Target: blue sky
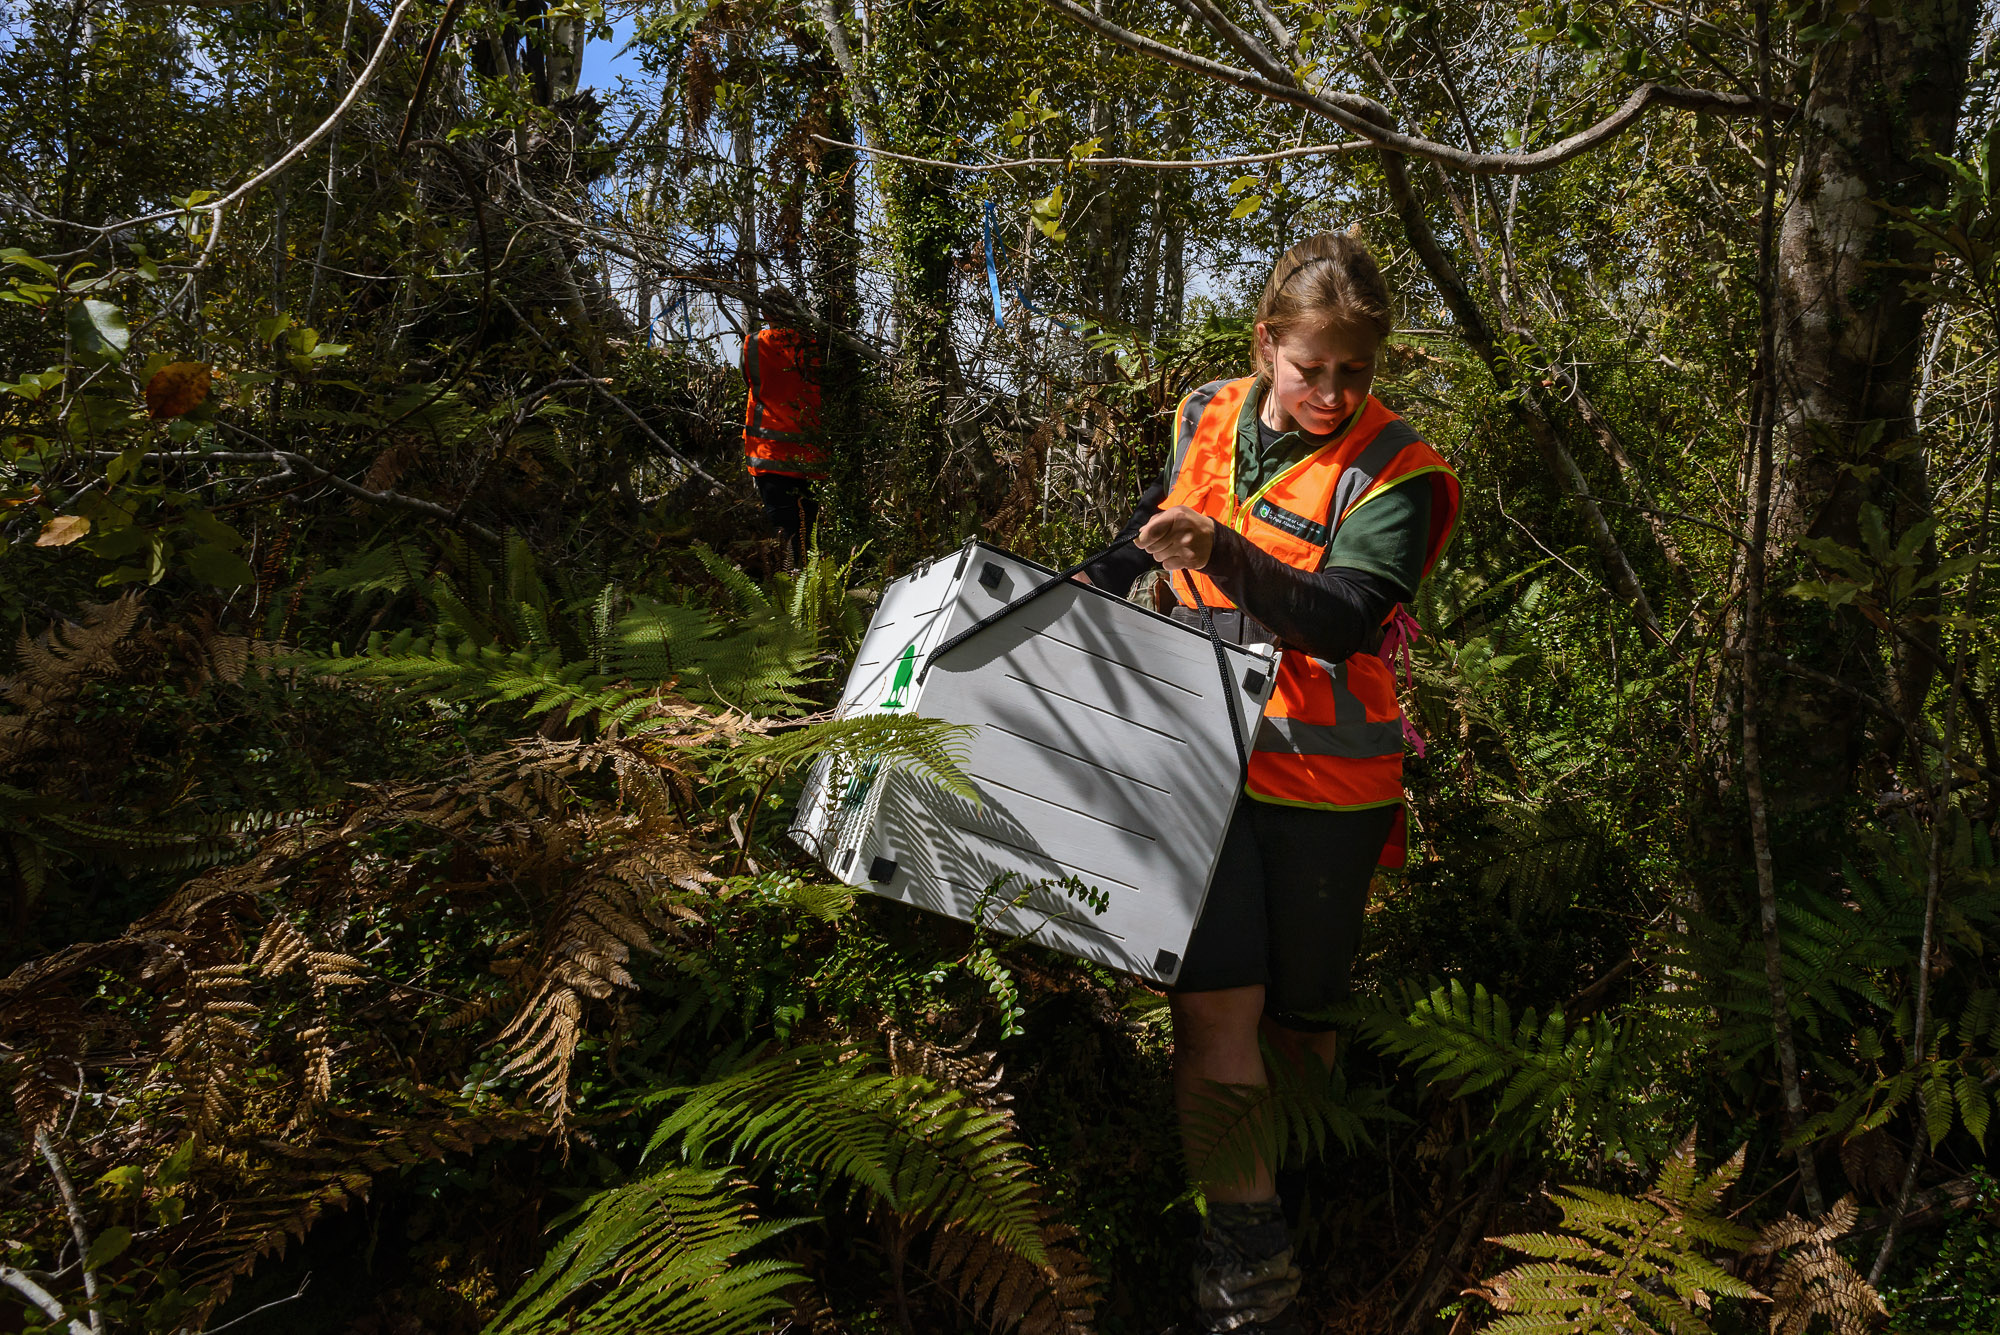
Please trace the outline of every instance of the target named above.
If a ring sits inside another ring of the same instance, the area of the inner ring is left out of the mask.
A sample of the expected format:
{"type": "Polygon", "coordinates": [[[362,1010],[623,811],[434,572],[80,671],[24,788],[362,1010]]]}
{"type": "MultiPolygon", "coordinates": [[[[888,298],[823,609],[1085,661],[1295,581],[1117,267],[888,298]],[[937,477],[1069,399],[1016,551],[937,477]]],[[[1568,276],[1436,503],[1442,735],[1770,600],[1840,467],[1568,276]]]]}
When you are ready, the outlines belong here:
{"type": "Polygon", "coordinates": [[[635,75],[640,71],[635,52],[619,54],[631,39],[633,30],[633,16],[627,12],[612,17],[613,38],[609,41],[593,40],[586,43],[580,82],[582,86],[598,88],[602,93],[614,90],[618,75],[635,75]]]}

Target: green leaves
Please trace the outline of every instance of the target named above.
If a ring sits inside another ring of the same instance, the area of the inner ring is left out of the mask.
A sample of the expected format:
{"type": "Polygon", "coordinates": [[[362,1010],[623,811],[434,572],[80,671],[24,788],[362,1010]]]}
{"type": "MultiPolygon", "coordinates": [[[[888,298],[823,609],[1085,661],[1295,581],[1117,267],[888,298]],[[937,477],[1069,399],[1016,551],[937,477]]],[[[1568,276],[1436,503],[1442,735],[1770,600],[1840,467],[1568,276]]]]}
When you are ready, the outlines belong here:
{"type": "Polygon", "coordinates": [[[1860,510],[1861,547],[1852,547],[1828,538],[1803,537],[1796,545],[1839,578],[1800,580],[1786,590],[1788,596],[1825,603],[1830,607],[1857,605],[1873,615],[1896,614],[1914,622],[1938,619],[1928,613],[1898,612],[1898,607],[1950,581],[1966,576],[1982,564],[1994,564],[1991,555],[1972,553],[1937,560],[1932,549],[1939,521],[1930,515],[1911,523],[1900,535],[1893,535],[1881,507],[1866,503],[1860,510]]]}
{"type": "Polygon", "coordinates": [[[214,544],[202,544],[189,549],[185,555],[184,564],[189,573],[201,581],[224,588],[242,587],[255,583],[256,573],[240,555],[222,546],[214,544]]]}
{"type": "Polygon", "coordinates": [[[1029,201],[1029,209],[1031,220],[1050,240],[1059,241],[1066,239],[1068,233],[1060,227],[1063,208],[1063,189],[1058,183],[1047,196],[1029,201]]]}
{"type": "MultiPolygon", "coordinates": [[[[1240,219],[1260,209],[1265,201],[1263,194],[1252,193],[1246,196],[1237,203],[1228,216],[1233,220],[1240,219]]],[[[1259,184],[1260,178],[1252,175],[1243,175],[1235,179],[1228,188],[1228,194],[1233,198],[1259,184]]]]}
{"type": "Polygon", "coordinates": [[[1209,1082],[1196,1093],[1184,1119],[1192,1142],[1202,1147],[1188,1167],[1196,1181],[1249,1183],[1259,1167],[1324,1157],[1333,1141],[1352,1154],[1359,1145],[1373,1145],[1366,1128],[1369,1122],[1400,1122],[1408,1119],[1387,1104],[1387,1091],[1377,1086],[1350,1090],[1344,1072],[1337,1066],[1330,1069],[1309,1054],[1296,1064],[1266,1045],[1263,1058],[1271,1079],[1263,1086],[1243,1086],[1209,1082]]]}
{"type": "Polygon", "coordinates": [[[111,1226],[101,1230],[93,1240],[84,1262],[85,1269],[92,1271],[100,1270],[127,1250],[132,1241],[131,1229],[121,1226],[111,1226]]]}
{"type": "Polygon", "coordinates": [[[1027,93],[1022,103],[1003,123],[1002,128],[1008,135],[1008,141],[1011,146],[1019,147],[1043,124],[1058,117],[1060,113],[1043,105],[1041,101],[1043,90],[1037,87],[1027,93]]]}
{"type": "Polygon", "coordinates": [[[1538,1134],[1557,1137],[1570,1127],[1592,1147],[1647,1163],[1659,1153],[1657,1118],[1646,1105],[1646,1088],[1660,1061],[1629,1025],[1596,1015],[1571,1026],[1559,1008],[1542,1017],[1530,1006],[1516,1020],[1506,1001],[1477,984],[1469,991],[1457,978],[1423,993],[1404,988],[1404,1015],[1385,1008],[1360,1013],[1360,1030],[1379,1050],[1401,1059],[1435,1084],[1450,1085],[1457,1099],[1499,1090],[1486,1152],[1518,1145],[1538,1134]]]}
{"type": "Polygon", "coordinates": [[[83,353],[113,360],[129,348],[131,334],[124,313],[117,305],[95,298],[85,298],[72,307],[67,317],[67,325],[74,348],[83,353]]]}

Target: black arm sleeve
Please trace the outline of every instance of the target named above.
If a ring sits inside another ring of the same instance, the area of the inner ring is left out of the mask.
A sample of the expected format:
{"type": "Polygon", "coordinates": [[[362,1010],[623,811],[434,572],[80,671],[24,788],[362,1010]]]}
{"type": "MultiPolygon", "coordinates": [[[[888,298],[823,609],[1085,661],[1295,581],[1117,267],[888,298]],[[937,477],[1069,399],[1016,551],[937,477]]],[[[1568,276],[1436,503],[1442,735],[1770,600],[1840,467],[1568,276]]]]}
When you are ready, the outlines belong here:
{"type": "Polygon", "coordinates": [[[1234,603],[1272,632],[1280,643],[1335,663],[1359,652],[1396,603],[1406,601],[1412,594],[1394,581],[1368,571],[1336,566],[1312,573],[1286,565],[1230,529],[1217,525],[1211,556],[1203,570],[1234,603]]]}
{"type": "Polygon", "coordinates": [[[1155,565],[1153,559],[1130,542],[1145,524],[1158,514],[1167,494],[1167,485],[1161,481],[1154,483],[1140,498],[1134,513],[1117,535],[1118,545],[1086,566],[1084,572],[1093,584],[1120,597],[1125,596],[1135,580],[1155,565]]]}

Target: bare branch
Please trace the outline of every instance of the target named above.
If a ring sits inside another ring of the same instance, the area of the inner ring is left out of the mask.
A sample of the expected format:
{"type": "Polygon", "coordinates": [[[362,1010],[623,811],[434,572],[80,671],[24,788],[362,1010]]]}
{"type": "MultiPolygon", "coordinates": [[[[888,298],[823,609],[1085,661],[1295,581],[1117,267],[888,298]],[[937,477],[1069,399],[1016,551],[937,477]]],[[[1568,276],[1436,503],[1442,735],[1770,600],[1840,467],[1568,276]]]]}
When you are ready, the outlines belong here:
{"type": "Polygon", "coordinates": [[[186,216],[190,212],[203,212],[215,217],[287,170],[337,127],[352,110],[383,64],[400,23],[418,0],[400,0],[385,22],[382,36],[370,58],[344,96],[314,130],[290,147],[267,167],[220,198],[198,204],[187,210],[177,209],[158,211],[99,226],[71,223],[67,225],[101,233],[122,231],[142,224],[186,216]]]}
{"type": "MultiPolygon", "coordinates": [[[[1049,5],[1111,40],[1147,56],[1273,100],[1312,111],[1382,148],[1477,174],[1528,175],[1558,167],[1616,137],[1657,107],[1727,116],[1750,115],[1765,108],[1757,97],[1647,83],[1639,86],[1615,112],[1592,125],[1540,150],[1518,154],[1479,153],[1408,135],[1370,119],[1364,108],[1380,109],[1372,100],[1344,94],[1313,94],[1286,77],[1284,83],[1213,60],[1123,28],[1072,0],[1045,0],[1049,5]]],[[[1790,108],[1773,105],[1771,110],[1789,113],[1790,108]]],[[[1240,37],[1246,36],[1232,24],[1228,26],[1240,37]]]]}
{"type": "MultiPolygon", "coordinates": [[[[726,488],[697,463],[687,457],[653,430],[624,400],[607,389],[600,379],[586,376],[582,383],[588,383],[593,390],[627,417],[661,450],[689,475],[700,478],[715,492],[725,492],[726,488]]],[[[549,352],[560,355],[512,303],[503,297],[502,302],[515,316],[518,322],[549,352]]]]}
{"type": "Polygon", "coordinates": [[[48,1166],[58,1188],[78,1250],[78,1263],[81,1270],[86,1299],[90,1307],[89,1328],[93,1335],[103,1335],[103,1318],[97,1299],[97,1277],[90,1265],[91,1238],[74,1186],[47,1130],[39,1127],[34,1136],[35,1144],[48,1166]]]}
{"type": "Polygon", "coordinates": [[[1287,28],[1281,19],[1265,0],[1251,0],[1252,5],[1276,43],[1279,52],[1292,52],[1297,50],[1298,36],[1287,28]]]}
{"type": "Polygon", "coordinates": [[[1134,167],[1163,170],[1190,170],[1240,166],[1306,157],[1340,154],[1372,149],[1377,146],[1366,140],[1357,140],[1336,144],[1309,145],[1275,152],[1222,158],[1181,160],[1121,158],[1096,156],[1088,158],[1036,158],[1014,159],[985,164],[966,164],[897,153],[864,145],[846,143],[813,133],[810,138],[825,145],[868,153],[902,162],[978,173],[1004,171],[1033,167],[1069,166],[1078,168],[1101,167],[1134,167]]]}
{"type": "MultiPolygon", "coordinates": [[[[148,451],[149,457],[180,461],[204,461],[220,463],[275,463],[307,474],[348,495],[371,504],[414,511],[459,526],[490,543],[499,544],[502,537],[491,529],[456,515],[454,511],[438,504],[388,489],[373,491],[356,484],[296,453],[274,448],[256,451],[148,451]]],[[[90,457],[106,459],[120,457],[119,451],[87,451],[90,457]]],[[[261,439],[226,424],[218,423],[224,429],[262,444],[261,439]]]]}
{"type": "Polygon", "coordinates": [[[25,1273],[15,1267],[0,1264],[0,1283],[10,1287],[40,1310],[53,1322],[66,1327],[70,1335],[92,1335],[90,1328],[80,1321],[66,1317],[64,1305],[25,1273]]]}

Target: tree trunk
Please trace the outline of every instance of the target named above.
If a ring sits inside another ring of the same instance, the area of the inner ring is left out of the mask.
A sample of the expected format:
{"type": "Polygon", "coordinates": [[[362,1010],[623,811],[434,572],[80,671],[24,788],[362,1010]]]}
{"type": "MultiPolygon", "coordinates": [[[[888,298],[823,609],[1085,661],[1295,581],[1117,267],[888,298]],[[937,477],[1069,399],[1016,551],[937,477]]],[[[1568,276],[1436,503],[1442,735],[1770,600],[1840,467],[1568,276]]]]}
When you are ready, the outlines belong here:
{"type": "MultiPolygon", "coordinates": [[[[861,359],[852,346],[834,335],[839,332],[857,333],[860,316],[858,277],[861,259],[856,225],[859,161],[851,150],[828,150],[814,166],[813,195],[819,206],[806,239],[814,277],[811,303],[828,330],[824,345],[821,421],[828,452],[827,538],[855,546],[869,538],[873,496],[869,481],[871,461],[864,456],[868,438],[861,359]]],[[[827,108],[828,137],[851,141],[853,126],[839,93],[841,69],[824,69],[823,104],[827,108]]]]}
{"type": "MultiPolygon", "coordinates": [[[[953,313],[952,261],[962,219],[949,174],[918,168],[899,167],[888,174],[886,200],[893,225],[901,293],[898,315],[904,417],[896,488],[904,499],[905,542],[924,555],[951,535],[943,531],[954,507],[957,479],[943,476],[947,453],[946,397],[958,377],[950,333],[953,313]]],[[[935,134],[949,119],[941,86],[926,78],[905,91],[883,113],[893,149],[935,157],[952,150],[935,134]]],[[[905,60],[911,69],[924,69],[961,58],[948,32],[948,0],[920,0],[893,31],[897,42],[885,61],[905,60]]]]}
{"type": "MultiPolygon", "coordinates": [[[[1770,560],[1774,590],[1817,573],[1795,543],[1809,536],[1860,548],[1866,507],[1878,508],[1892,538],[1929,513],[1932,499],[1924,451],[1914,447],[1913,387],[1922,351],[1925,304],[1905,289],[1910,267],[1929,261],[1916,238],[1891,227],[1879,204],[1918,205],[1941,200],[1944,182],[1922,155],[1952,150],[1979,5],[1972,0],[1917,0],[1880,12],[1859,12],[1823,54],[1806,104],[1796,172],[1779,239],[1777,349],[1770,368],[1778,411],[1770,560]]],[[[1788,820],[1853,800],[1870,761],[1893,757],[1901,737],[1867,738],[1868,715],[1854,698],[1787,674],[1766,721],[1771,752],[1783,757],[1783,779],[1772,784],[1781,874],[1802,875],[1832,855],[1819,819],[1788,820]]],[[[1862,684],[1883,648],[1880,631],[1862,611],[1779,598],[1769,604],[1771,648],[1830,675],[1862,684]]],[[[1923,607],[1890,609],[1909,641],[1888,644],[1896,669],[1887,693],[1906,717],[1921,699],[1935,670],[1936,624],[1911,620],[1923,607]]]]}

